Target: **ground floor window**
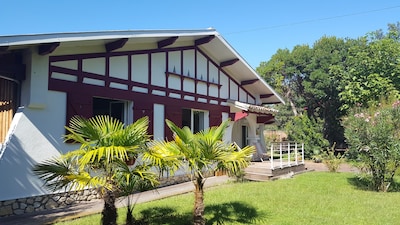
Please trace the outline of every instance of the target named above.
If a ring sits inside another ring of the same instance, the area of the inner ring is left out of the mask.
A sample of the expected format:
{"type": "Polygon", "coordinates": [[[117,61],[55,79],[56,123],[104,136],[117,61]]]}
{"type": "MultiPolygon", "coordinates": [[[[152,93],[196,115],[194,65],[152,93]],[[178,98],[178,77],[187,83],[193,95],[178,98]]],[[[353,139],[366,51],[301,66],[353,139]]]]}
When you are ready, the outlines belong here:
{"type": "Polygon", "coordinates": [[[204,111],[191,109],[182,109],[182,126],[185,126],[190,127],[193,133],[196,133],[205,129],[208,128],[209,124],[208,119],[208,111],[204,111]]]}
{"type": "Polygon", "coordinates": [[[98,98],[93,98],[93,116],[100,115],[108,115],[121,121],[125,123],[129,122],[127,116],[127,108],[128,102],[126,101],[112,99],[98,98]]]}

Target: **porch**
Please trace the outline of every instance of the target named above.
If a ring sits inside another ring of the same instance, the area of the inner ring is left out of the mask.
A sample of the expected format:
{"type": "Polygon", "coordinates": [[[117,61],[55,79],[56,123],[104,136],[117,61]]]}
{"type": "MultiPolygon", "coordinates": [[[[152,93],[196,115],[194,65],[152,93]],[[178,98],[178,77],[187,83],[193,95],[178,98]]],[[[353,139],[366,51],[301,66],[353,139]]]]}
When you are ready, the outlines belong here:
{"type": "Polygon", "coordinates": [[[275,142],[271,143],[270,150],[261,153],[259,150],[257,154],[260,161],[253,161],[245,170],[245,174],[244,178],[248,180],[257,181],[263,181],[272,180],[284,177],[290,177],[294,174],[305,170],[304,155],[304,144],[300,144],[292,142],[275,142]]]}

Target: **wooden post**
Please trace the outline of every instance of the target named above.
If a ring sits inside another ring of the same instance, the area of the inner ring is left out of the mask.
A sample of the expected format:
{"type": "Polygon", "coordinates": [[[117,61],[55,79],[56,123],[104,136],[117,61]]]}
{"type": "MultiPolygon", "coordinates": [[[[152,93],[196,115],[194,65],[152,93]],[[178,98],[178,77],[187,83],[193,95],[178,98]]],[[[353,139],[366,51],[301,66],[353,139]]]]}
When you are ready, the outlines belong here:
{"type": "Polygon", "coordinates": [[[270,158],[271,166],[271,170],[274,170],[274,164],[273,166],[274,161],[273,163],[274,158],[273,153],[274,155],[274,143],[271,143],[271,154],[270,158]]]}
{"type": "Polygon", "coordinates": [[[291,161],[290,154],[290,149],[291,145],[290,147],[290,142],[288,142],[288,152],[287,150],[288,158],[288,165],[290,168],[291,162],[290,159],[291,161]]]}
{"type": "Polygon", "coordinates": [[[295,144],[295,165],[298,165],[298,154],[297,141],[295,144]]]}
{"type": "Polygon", "coordinates": [[[282,142],[280,142],[280,150],[279,148],[280,152],[280,168],[282,169],[283,168],[283,164],[282,151],[282,142]]]}

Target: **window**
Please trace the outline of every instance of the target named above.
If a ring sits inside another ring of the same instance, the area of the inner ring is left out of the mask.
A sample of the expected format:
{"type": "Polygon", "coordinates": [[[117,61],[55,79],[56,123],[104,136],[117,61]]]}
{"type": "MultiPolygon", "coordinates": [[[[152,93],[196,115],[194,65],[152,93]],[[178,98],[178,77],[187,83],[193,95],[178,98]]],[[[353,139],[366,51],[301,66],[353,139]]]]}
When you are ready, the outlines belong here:
{"type": "Polygon", "coordinates": [[[108,99],[100,98],[93,98],[93,116],[100,115],[108,115],[114,118],[118,119],[123,122],[128,122],[126,119],[127,114],[126,111],[127,102],[125,101],[108,99]]]}
{"type": "Polygon", "coordinates": [[[242,125],[242,133],[241,131],[242,139],[242,147],[244,147],[248,145],[248,127],[244,125],[242,125]]]}
{"type": "Polygon", "coordinates": [[[208,128],[208,112],[206,111],[202,111],[190,109],[182,109],[182,124],[183,128],[185,126],[190,127],[193,133],[196,133],[207,128],[208,128]]]}

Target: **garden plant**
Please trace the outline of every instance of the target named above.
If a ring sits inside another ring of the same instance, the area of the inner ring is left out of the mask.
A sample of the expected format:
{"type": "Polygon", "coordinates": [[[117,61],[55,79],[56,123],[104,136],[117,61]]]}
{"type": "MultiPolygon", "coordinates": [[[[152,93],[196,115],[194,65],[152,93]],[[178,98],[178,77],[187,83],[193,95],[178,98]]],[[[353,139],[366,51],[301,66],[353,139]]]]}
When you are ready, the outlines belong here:
{"type": "Polygon", "coordinates": [[[396,100],[391,103],[383,103],[373,106],[367,108],[357,107],[349,117],[344,121],[345,129],[345,134],[350,148],[349,155],[363,163],[367,178],[369,177],[372,190],[385,192],[389,190],[390,186],[394,181],[395,172],[400,167],[400,101],[396,100]]]}

